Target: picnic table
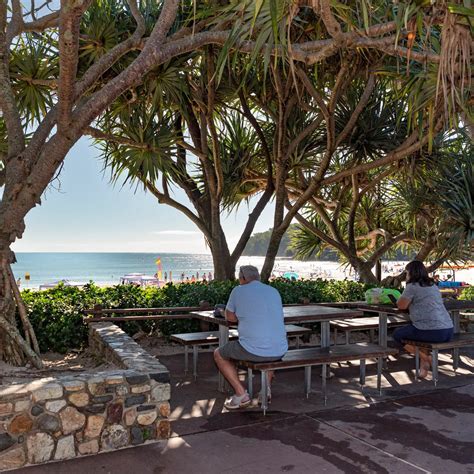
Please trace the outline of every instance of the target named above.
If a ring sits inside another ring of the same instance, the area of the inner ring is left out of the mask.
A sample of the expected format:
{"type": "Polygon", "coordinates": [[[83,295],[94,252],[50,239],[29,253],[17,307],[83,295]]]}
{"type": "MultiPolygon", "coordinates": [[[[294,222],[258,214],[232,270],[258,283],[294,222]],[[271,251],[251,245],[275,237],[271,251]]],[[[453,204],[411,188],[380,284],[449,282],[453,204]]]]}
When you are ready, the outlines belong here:
{"type": "MultiPolygon", "coordinates": [[[[331,320],[342,319],[348,319],[363,316],[363,311],[356,308],[345,308],[326,306],[316,304],[312,305],[283,306],[284,320],[285,324],[310,323],[321,323],[321,347],[330,347],[330,324],[331,320]]],[[[213,311],[199,311],[190,313],[192,317],[200,320],[219,325],[219,346],[221,346],[229,340],[229,328],[238,325],[228,321],[222,317],[215,316],[213,311]]],[[[219,372],[219,391],[224,391],[225,383],[223,376],[219,372]]]]}
{"type": "MultiPolygon", "coordinates": [[[[371,304],[361,301],[363,302],[354,302],[342,303],[340,307],[355,308],[365,311],[363,312],[373,312],[379,314],[379,344],[383,347],[387,347],[387,325],[388,315],[396,315],[405,316],[408,322],[408,310],[401,310],[392,305],[382,304],[371,304]]],[[[442,300],[447,310],[451,315],[453,319],[454,333],[460,333],[460,311],[467,310],[474,310],[474,300],[442,300]]]]}

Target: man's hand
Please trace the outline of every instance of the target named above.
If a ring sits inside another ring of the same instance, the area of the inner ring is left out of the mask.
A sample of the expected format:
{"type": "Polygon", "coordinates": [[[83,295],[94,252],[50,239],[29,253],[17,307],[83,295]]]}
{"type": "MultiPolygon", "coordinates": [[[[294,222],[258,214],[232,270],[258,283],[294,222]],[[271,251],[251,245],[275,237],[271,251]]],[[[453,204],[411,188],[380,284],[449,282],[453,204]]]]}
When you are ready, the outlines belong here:
{"type": "Polygon", "coordinates": [[[225,316],[227,321],[235,323],[239,322],[238,321],[237,314],[227,309],[225,311],[225,316]]]}

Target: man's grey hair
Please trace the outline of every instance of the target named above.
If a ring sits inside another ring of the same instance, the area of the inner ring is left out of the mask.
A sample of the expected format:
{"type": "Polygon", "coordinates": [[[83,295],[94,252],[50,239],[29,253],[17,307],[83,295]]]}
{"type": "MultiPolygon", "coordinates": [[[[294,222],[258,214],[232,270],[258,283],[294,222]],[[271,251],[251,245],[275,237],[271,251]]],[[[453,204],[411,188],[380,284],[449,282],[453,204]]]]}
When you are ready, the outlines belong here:
{"type": "Polygon", "coordinates": [[[245,265],[240,267],[239,274],[239,278],[243,278],[246,281],[260,280],[260,275],[258,270],[255,266],[249,265],[245,265]]]}

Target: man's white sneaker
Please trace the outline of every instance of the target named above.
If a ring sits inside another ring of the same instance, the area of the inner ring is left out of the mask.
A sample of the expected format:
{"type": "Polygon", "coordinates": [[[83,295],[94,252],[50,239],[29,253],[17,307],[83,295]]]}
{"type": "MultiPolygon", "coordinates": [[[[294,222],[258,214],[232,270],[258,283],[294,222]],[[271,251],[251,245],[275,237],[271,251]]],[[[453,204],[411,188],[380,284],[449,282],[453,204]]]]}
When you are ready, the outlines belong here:
{"type": "Polygon", "coordinates": [[[245,408],[251,404],[251,400],[247,392],[246,392],[241,396],[239,396],[235,395],[235,394],[224,403],[224,407],[229,410],[233,410],[241,408],[245,408]]]}

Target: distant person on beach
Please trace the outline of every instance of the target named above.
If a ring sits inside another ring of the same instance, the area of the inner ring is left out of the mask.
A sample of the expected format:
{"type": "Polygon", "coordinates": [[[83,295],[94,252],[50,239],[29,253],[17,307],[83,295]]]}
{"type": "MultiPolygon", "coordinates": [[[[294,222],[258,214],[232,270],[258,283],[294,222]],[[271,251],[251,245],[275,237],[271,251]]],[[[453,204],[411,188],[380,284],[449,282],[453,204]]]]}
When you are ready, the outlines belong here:
{"type": "Polygon", "coordinates": [[[203,283],[207,283],[206,274],[203,274],[202,281],[203,283]]]}
{"type": "MultiPolygon", "coordinates": [[[[214,351],[214,358],[220,371],[234,388],[235,394],[223,405],[230,410],[246,407],[251,403],[251,399],[239,379],[236,367],[233,360],[244,360],[257,362],[274,361],[281,359],[288,349],[284,320],[282,302],[279,292],[274,288],[260,282],[260,276],[257,268],[250,265],[240,267],[239,275],[239,286],[233,289],[226,306],[225,316],[228,321],[238,323],[239,340],[229,342],[214,351]]],[[[273,371],[268,371],[268,399],[271,399],[270,385],[273,377],[273,371]]]]}
{"type": "Polygon", "coordinates": [[[189,283],[190,282],[189,277],[186,277],[186,283],[189,283]]]}
{"type": "Polygon", "coordinates": [[[199,280],[199,272],[197,272],[196,275],[196,280],[199,280]]]}
{"type": "Polygon", "coordinates": [[[16,282],[18,288],[20,288],[21,284],[21,277],[19,277],[16,282]]]}
{"type": "Polygon", "coordinates": [[[194,283],[196,282],[196,278],[194,274],[193,274],[191,278],[191,282],[194,283]]]}
{"type": "MultiPolygon", "coordinates": [[[[402,345],[402,340],[410,340],[428,342],[447,342],[453,337],[453,322],[443,303],[440,291],[428,274],[426,268],[421,261],[414,260],[406,265],[406,288],[397,302],[398,309],[409,310],[411,324],[396,329],[392,335],[397,344],[402,345]]],[[[420,349],[421,365],[419,377],[425,379],[431,366],[432,359],[428,350],[420,349]]],[[[403,348],[411,354],[415,354],[415,346],[407,344],[403,348]]]]}
{"type": "Polygon", "coordinates": [[[184,282],[185,278],[185,276],[184,271],[181,275],[181,282],[184,282]]]}
{"type": "Polygon", "coordinates": [[[164,281],[166,282],[168,278],[167,272],[164,272],[164,281]]]}

